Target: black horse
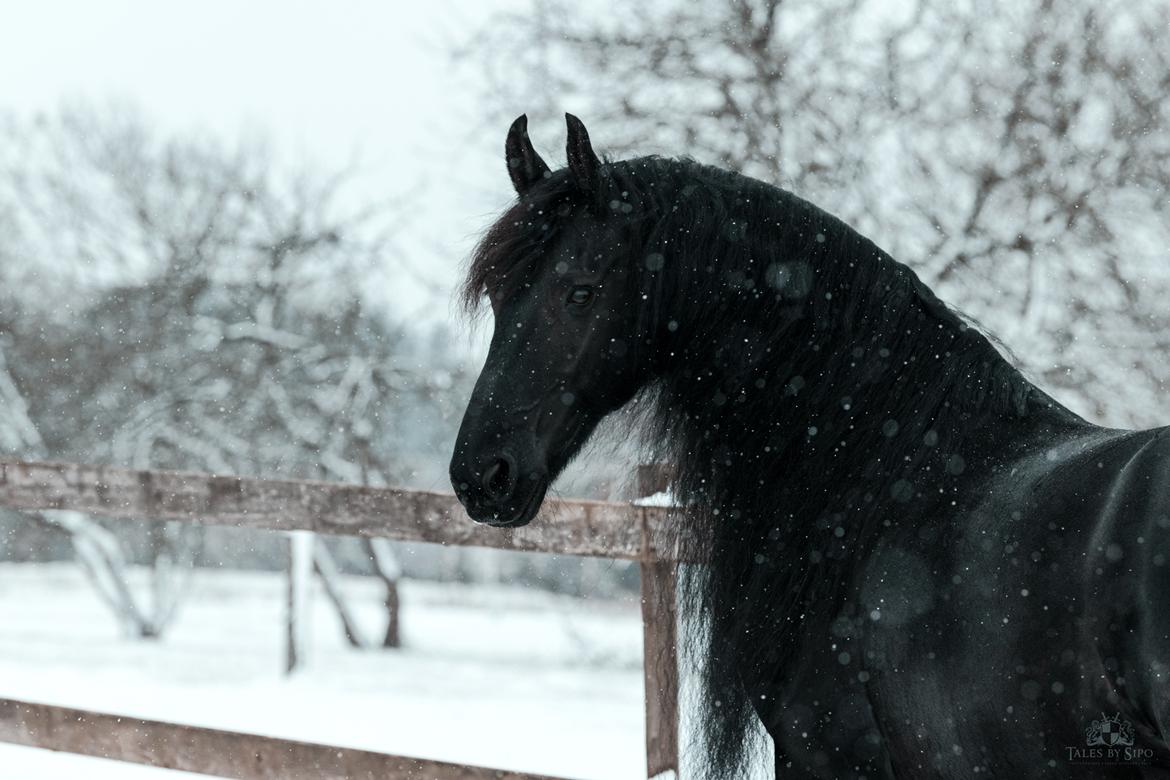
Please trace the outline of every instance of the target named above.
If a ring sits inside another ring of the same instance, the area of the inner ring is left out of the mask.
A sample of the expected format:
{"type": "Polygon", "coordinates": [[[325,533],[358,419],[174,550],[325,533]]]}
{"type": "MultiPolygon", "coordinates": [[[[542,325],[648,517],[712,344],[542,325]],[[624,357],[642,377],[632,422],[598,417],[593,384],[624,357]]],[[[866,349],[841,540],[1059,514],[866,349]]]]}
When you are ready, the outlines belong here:
{"type": "Polygon", "coordinates": [[[705,776],[730,779],[743,770],[745,737],[757,716],[774,739],[778,777],[1145,777],[1170,775],[1170,569],[1170,440],[1164,431],[1112,431],[1088,424],[1027,381],[981,333],[937,299],[913,272],[833,216],[777,187],[683,159],[599,160],[580,121],[569,115],[568,168],[553,173],[534,151],[521,116],[506,138],[507,167],[520,199],[490,229],[472,257],[464,297],[471,309],[486,295],[496,318],[491,348],[460,431],[451,467],[454,489],[473,519],[503,528],[529,523],[554,480],[604,417],[637,397],[654,442],[677,469],[675,495],[693,516],[679,534],[687,555],[707,564],[688,568],[679,598],[706,627],[689,635],[701,647],[705,741],[697,756],[705,776]]]}

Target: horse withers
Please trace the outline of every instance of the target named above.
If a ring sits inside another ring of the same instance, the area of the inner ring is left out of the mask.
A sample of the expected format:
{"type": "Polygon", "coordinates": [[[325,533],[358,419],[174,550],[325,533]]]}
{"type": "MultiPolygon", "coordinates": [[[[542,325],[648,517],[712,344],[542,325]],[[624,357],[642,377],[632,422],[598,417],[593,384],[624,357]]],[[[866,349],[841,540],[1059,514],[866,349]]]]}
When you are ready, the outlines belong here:
{"type": "Polygon", "coordinates": [[[913,272],[834,217],[780,188],[684,159],[642,158],[602,163],[579,119],[568,116],[568,167],[553,172],[531,146],[523,116],[513,124],[506,141],[507,169],[519,198],[488,231],[471,258],[463,299],[472,310],[486,297],[494,315],[494,335],[458,437],[450,470],[454,491],[474,520],[506,528],[533,520],[549,487],[605,416],[633,402],[641,406],[648,441],[675,466],[673,492],[688,514],[676,532],[688,565],[680,581],[680,605],[692,616],[682,640],[700,666],[700,742],[690,759],[703,777],[730,778],[743,774],[754,719],[761,720],[774,742],[778,776],[786,778],[1150,777],[1170,775],[1170,571],[1170,441],[1163,431],[1113,431],[1088,424],[1027,381],[981,333],[938,300],[913,272]]]}

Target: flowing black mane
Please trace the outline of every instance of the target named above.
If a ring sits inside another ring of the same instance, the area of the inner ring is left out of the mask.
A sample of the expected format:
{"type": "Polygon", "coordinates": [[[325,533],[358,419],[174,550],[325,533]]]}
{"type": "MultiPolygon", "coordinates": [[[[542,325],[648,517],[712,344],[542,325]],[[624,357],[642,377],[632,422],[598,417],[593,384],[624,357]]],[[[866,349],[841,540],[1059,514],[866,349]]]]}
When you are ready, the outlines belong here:
{"type": "Polygon", "coordinates": [[[740,175],[684,160],[649,157],[604,164],[601,191],[583,196],[565,171],[550,174],[517,202],[490,230],[472,256],[463,301],[473,310],[487,290],[506,292],[541,270],[542,249],[583,208],[625,220],[644,267],[638,277],[646,319],[668,323],[656,350],[675,355],[639,399],[649,418],[647,445],[676,466],[675,499],[689,507],[693,522],[680,529],[680,546],[709,565],[688,567],[681,593],[683,609],[707,621],[707,630],[691,632],[691,658],[703,660],[705,744],[700,748],[711,777],[732,778],[742,770],[744,740],[761,698],[771,695],[776,669],[792,670],[796,634],[817,629],[844,641],[864,621],[881,619],[858,605],[856,559],[877,544],[879,535],[904,534],[941,543],[956,532],[933,512],[966,499],[964,490],[996,469],[982,454],[988,444],[1008,449],[1028,425],[1071,426],[1079,421],[1026,380],[980,333],[934,296],[911,271],[839,220],[786,191],[740,175]]]}

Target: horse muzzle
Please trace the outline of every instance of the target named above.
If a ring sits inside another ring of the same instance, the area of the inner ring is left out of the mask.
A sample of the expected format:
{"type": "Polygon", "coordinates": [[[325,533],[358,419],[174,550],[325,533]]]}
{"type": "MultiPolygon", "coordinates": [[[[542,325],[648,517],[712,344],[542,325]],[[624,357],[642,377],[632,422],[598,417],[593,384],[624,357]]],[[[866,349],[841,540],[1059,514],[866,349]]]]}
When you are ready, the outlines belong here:
{"type": "Polygon", "coordinates": [[[473,520],[493,527],[512,528],[526,525],[537,515],[549,485],[546,469],[524,467],[510,452],[505,451],[479,459],[461,456],[457,453],[451,464],[450,477],[456,496],[473,520]]]}

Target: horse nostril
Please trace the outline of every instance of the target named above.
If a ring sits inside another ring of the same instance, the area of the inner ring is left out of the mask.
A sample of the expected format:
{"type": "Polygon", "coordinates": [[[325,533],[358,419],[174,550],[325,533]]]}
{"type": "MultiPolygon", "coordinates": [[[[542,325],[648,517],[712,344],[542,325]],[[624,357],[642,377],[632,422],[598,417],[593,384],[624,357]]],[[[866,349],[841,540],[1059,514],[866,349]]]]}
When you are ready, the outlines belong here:
{"type": "Polygon", "coordinates": [[[511,491],[511,468],[508,461],[503,458],[498,458],[485,469],[482,478],[482,484],[489,497],[498,500],[508,497],[511,491]]]}

